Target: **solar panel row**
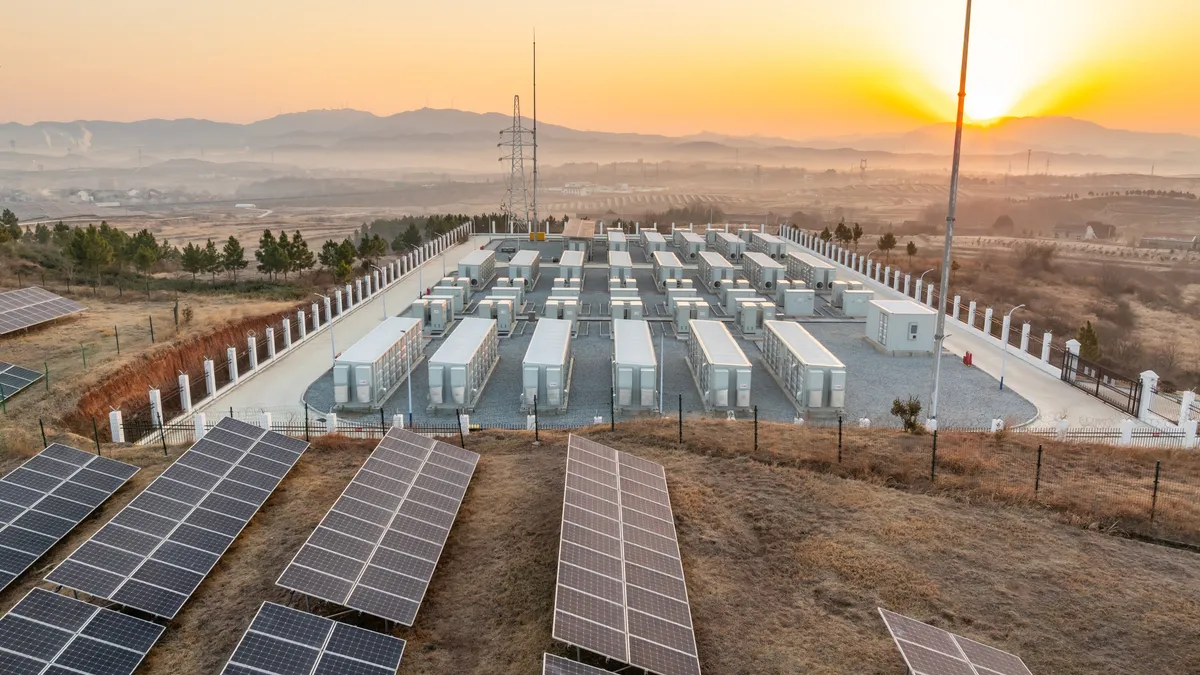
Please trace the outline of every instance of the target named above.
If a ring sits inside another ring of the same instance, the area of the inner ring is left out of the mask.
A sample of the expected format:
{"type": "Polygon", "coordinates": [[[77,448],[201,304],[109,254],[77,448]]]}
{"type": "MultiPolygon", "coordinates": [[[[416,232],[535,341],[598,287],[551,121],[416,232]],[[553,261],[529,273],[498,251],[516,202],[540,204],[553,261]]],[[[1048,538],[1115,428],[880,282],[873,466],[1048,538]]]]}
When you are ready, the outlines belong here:
{"type": "Polygon", "coordinates": [[[662,675],[698,675],[700,671],[685,582],[663,466],[572,435],[569,439],[553,635],[557,639],[662,675]]]}
{"type": "Polygon", "coordinates": [[[85,310],[84,306],[38,287],[30,287],[7,292],[0,293],[0,335],[15,331],[85,310]]]}
{"type": "Polygon", "coordinates": [[[65,675],[81,673],[92,675],[131,675],[164,631],[164,626],[99,607],[42,589],[33,589],[8,613],[0,618],[0,671],[8,675],[65,675]]]}
{"type": "Polygon", "coordinates": [[[913,675],[1032,675],[1019,657],[901,615],[879,608],[879,612],[913,675]]]}
{"type": "Polygon", "coordinates": [[[46,580],[168,619],[172,619],[305,450],[307,443],[226,417],[171,465],[115,517],[49,574],[46,580]]]}
{"type": "Polygon", "coordinates": [[[544,653],[542,675],[610,675],[608,671],[548,653],[544,653]]]}
{"type": "Polygon", "coordinates": [[[394,675],[403,655],[405,640],[345,624],[273,603],[264,602],[222,672],[229,675],[394,675]]]}
{"type": "Polygon", "coordinates": [[[52,444],[0,479],[0,590],[25,571],[138,471],[137,467],[59,444],[52,444]]]}
{"type": "Polygon", "coordinates": [[[479,458],[477,454],[394,427],[389,431],[281,575],[276,584],[292,590],[409,626],[413,623],[479,458]]]}
{"type": "Polygon", "coordinates": [[[0,399],[10,398],[43,377],[42,373],[5,362],[0,361],[0,399]]]}

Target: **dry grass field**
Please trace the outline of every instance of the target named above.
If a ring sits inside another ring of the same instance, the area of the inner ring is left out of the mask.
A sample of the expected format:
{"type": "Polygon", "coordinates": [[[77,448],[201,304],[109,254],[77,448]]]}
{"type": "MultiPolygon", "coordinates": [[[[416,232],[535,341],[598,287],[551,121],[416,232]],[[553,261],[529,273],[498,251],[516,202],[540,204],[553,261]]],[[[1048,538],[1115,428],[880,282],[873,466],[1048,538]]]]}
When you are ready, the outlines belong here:
{"type": "MultiPolygon", "coordinates": [[[[708,674],[898,673],[904,666],[874,609],[881,605],[1022,655],[1034,673],[1183,673],[1200,671],[1200,558],[1192,553],[1146,544],[1063,524],[1045,510],[990,500],[915,493],[811,470],[783,444],[788,427],[764,427],[764,443],[776,448],[752,458],[748,437],[733,443],[714,432],[696,434],[677,446],[671,426],[648,422],[609,432],[601,427],[583,431],[591,438],[666,465],[702,665],[708,674]]],[[[536,673],[542,651],[567,652],[550,635],[567,435],[543,432],[540,446],[526,433],[484,432],[466,439],[482,458],[414,628],[396,631],[409,642],[400,672],[410,674],[536,673]]],[[[170,626],[139,673],[182,675],[217,673],[263,599],[304,606],[273,582],[375,444],[334,438],[318,439],[170,626]]],[[[0,609],[11,607],[55,562],[73,550],[167,465],[159,450],[123,448],[113,454],[146,467],[130,484],[31,572],[0,596],[0,609]]]]}

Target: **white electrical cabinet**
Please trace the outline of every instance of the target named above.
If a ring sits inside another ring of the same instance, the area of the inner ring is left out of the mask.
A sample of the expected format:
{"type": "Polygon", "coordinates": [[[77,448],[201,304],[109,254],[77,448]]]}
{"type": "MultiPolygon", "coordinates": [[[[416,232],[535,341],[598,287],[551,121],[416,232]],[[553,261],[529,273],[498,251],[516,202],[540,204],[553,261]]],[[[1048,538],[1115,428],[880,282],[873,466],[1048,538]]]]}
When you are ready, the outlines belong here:
{"type": "Polygon", "coordinates": [[[580,251],[571,250],[569,251],[564,251],[560,259],[557,278],[572,280],[578,279],[582,284],[584,260],[584,253],[580,251]]]}
{"type": "Polygon", "coordinates": [[[688,342],[687,360],[706,410],[745,410],[751,407],[750,401],[752,365],[741,348],[733,338],[723,322],[708,320],[691,320],[688,342]]]}
{"type": "Polygon", "coordinates": [[[671,311],[674,327],[677,334],[686,335],[690,330],[690,322],[695,319],[709,319],[709,303],[699,298],[682,298],[676,301],[671,311]]]}
{"type": "Polygon", "coordinates": [[[578,316],[580,302],[577,298],[561,297],[556,297],[552,296],[546,300],[542,314],[543,318],[568,320],[574,322],[578,316]]]}
{"type": "Polygon", "coordinates": [[[389,317],[335,359],[333,371],[334,400],[337,407],[343,409],[378,409],[409,375],[411,369],[423,359],[422,319],[412,317],[389,317]]]}
{"type": "Polygon", "coordinates": [[[845,408],[846,392],[846,369],[842,362],[800,325],[789,321],[768,321],[761,347],[764,362],[781,387],[791,398],[800,411],[812,415],[835,415],[845,408]]]}
{"type": "Polygon", "coordinates": [[[802,289],[792,288],[783,292],[782,305],[782,315],[788,317],[812,317],[815,313],[815,292],[810,289],[802,289]]]}
{"type": "Polygon", "coordinates": [[[761,335],[764,330],[764,321],[775,320],[777,309],[773,301],[766,300],[758,297],[752,298],[741,298],[736,301],[735,314],[735,322],[742,334],[749,337],[755,337],[761,335]]]}
{"type": "Polygon", "coordinates": [[[652,266],[657,286],[660,290],[666,288],[669,282],[680,281],[684,280],[684,268],[676,254],[664,251],[657,251],[652,254],[652,266]]]}
{"type": "Polygon", "coordinates": [[[633,279],[633,263],[630,255],[627,251],[621,250],[616,251],[610,251],[608,255],[609,265],[609,278],[629,279],[633,279]]]}
{"type": "Polygon", "coordinates": [[[495,320],[480,318],[464,318],[428,362],[429,411],[464,409],[470,411],[476,405],[491,374],[500,357],[497,324],[495,320]]]}
{"type": "Polygon", "coordinates": [[[636,280],[632,277],[626,278],[617,278],[609,278],[609,291],[611,295],[617,289],[633,290],[636,295],[637,288],[636,280]]]}
{"type": "Polygon", "coordinates": [[[908,300],[874,300],[869,303],[866,318],[866,338],[878,351],[895,356],[920,356],[933,354],[935,346],[934,336],[937,312],[928,307],[908,300]]]}
{"type": "Polygon", "coordinates": [[[819,292],[825,292],[831,290],[831,285],[836,279],[836,272],[834,266],[804,252],[792,251],[787,254],[785,260],[787,275],[791,279],[805,282],[810,289],[819,292]]]}
{"type": "Polygon", "coordinates": [[[531,291],[535,288],[540,277],[540,252],[533,250],[520,250],[508,262],[509,278],[521,278],[525,280],[526,289],[531,291]]]}
{"type": "Polygon", "coordinates": [[[639,320],[644,318],[644,303],[638,298],[616,298],[614,297],[611,302],[611,318],[615,320],[619,319],[632,320],[639,320]]]}
{"type": "Polygon", "coordinates": [[[724,291],[723,309],[726,315],[735,316],[737,308],[737,301],[744,299],[755,299],[759,298],[758,292],[752,288],[729,288],[724,291]]]}
{"type": "Polygon", "coordinates": [[[444,296],[452,298],[454,308],[456,313],[463,314],[470,292],[468,289],[460,285],[442,285],[443,281],[438,284],[432,288],[426,297],[440,296],[444,296]]]}
{"type": "Polygon", "coordinates": [[[668,288],[666,291],[668,309],[673,312],[676,303],[682,300],[687,300],[700,299],[697,290],[693,288],[668,288]]]}
{"type": "Polygon", "coordinates": [[[536,404],[539,410],[563,410],[567,408],[572,360],[571,349],[572,322],[563,320],[543,319],[538,321],[522,365],[522,409],[530,409],[536,404]]]}
{"type": "Polygon", "coordinates": [[[481,289],[489,284],[496,277],[496,267],[495,252],[490,250],[475,250],[463,257],[458,264],[458,276],[468,278],[471,289],[481,289]]]}
{"type": "Polygon", "coordinates": [[[427,296],[413,302],[408,311],[407,316],[421,320],[424,326],[434,333],[446,332],[454,322],[456,317],[454,309],[453,298],[445,296],[441,297],[431,297],[427,296]]]}
{"type": "Polygon", "coordinates": [[[704,238],[689,231],[684,231],[676,230],[674,237],[674,243],[685,260],[695,260],[701,252],[705,251],[706,243],[704,238]]]}
{"type": "Polygon", "coordinates": [[[713,244],[714,250],[718,252],[728,260],[736,262],[740,261],[746,251],[746,242],[735,235],[724,232],[716,232],[713,244]]]}
{"type": "Polygon", "coordinates": [[[744,255],[742,262],[744,274],[749,281],[752,287],[765,294],[774,296],[774,290],[778,282],[786,278],[786,269],[777,261],[760,252],[749,252],[744,255]]]}
{"type": "Polygon", "coordinates": [[[478,303],[476,315],[482,318],[490,318],[496,320],[498,333],[507,335],[516,327],[517,313],[515,299],[511,297],[493,296],[488,296],[478,303]]]}
{"type": "Polygon", "coordinates": [[[718,253],[705,251],[700,253],[697,262],[699,276],[702,282],[710,291],[715,292],[723,286],[728,285],[736,279],[736,269],[733,264],[718,253]]]}
{"type": "Polygon", "coordinates": [[[646,256],[650,257],[654,252],[667,250],[667,243],[665,237],[660,233],[655,230],[642,230],[641,235],[641,242],[646,256]]]}
{"type": "Polygon", "coordinates": [[[613,356],[613,372],[614,408],[624,411],[651,411],[657,409],[657,373],[658,365],[649,326],[647,321],[613,320],[614,351],[613,356]]]}
{"type": "Polygon", "coordinates": [[[524,296],[525,292],[523,283],[518,285],[509,287],[493,287],[486,292],[488,297],[493,297],[512,298],[514,301],[514,308],[516,312],[521,312],[524,308],[524,296]]]}
{"type": "Polygon", "coordinates": [[[874,299],[874,292],[869,290],[845,290],[842,295],[842,313],[847,317],[857,318],[867,316],[870,304],[874,299]]]}
{"type": "Polygon", "coordinates": [[[785,240],[777,236],[760,232],[751,232],[749,236],[748,251],[762,253],[773,259],[782,261],[786,258],[787,250],[787,245],[785,240]]]}

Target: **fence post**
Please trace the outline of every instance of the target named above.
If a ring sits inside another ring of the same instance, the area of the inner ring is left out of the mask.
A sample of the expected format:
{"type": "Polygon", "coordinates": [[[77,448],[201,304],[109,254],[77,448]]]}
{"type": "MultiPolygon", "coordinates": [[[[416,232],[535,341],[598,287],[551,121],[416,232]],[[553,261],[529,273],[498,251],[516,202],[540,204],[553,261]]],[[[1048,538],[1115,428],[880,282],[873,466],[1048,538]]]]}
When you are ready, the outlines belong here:
{"type": "Polygon", "coordinates": [[[149,401],[152,423],[156,421],[161,423],[164,417],[162,405],[161,393],[159,389],[152,387],[149,391],[149,401]]]}
{"type": "Polygon", "coordinates": [[[257,341],[255,336],[248,336],[247,339],[249,366],[249,370],[252,372],[256,370],[258,366],[257,349],[257,341]]]}
{"type": "Polygon", "coordinates": [[[50,379],[48,367],[48,361],[44,361],[44,374],[45,390],[48,394],[49,390],[49,385],[50,379]]]}
{"type": "Polygon", "coordinates": [[[338,434],[338,419],[337,414],[331,411],[326,416],[326,434],[338,434]]]}
{"type": "Polygon", "coordinates": [[[84,345],[81,341],[80,345],[81,351],[81,356],[83,364],[83,368],[86,370],[87,369],[86,354],[86,350],[84,345]]]}
{"type": "MultiPolygon", "coordinates": [[[[381,437],[386,434],[386,429],[387,429],[383,407],[381,406],[379,413],[380,415],[381,437]]],[[[458,409],[456,409],[456,418],[458,415],[458,409]]]]}
{"type": "Polygon", "coordinates": [[[186,414],[192,412],[192,407],[190,387],[190,376],[185,372],[181,372],[178,377],[180,401],[180,408],[182,413],[186,414]]]}
{"type": "Polygon", "coordinates": [[[206,413],[200,412],[194,415],[194,437],[197,442],[204,437],[206,433],[206,413]]]}
{"type": "Polygon", "coordinates": [[[681,392],[678,396],[678,442],[683,443],[683,419],[682,396],[681,392]]]}
{"type": "Polygon", "coordinates": [[[456,417],[458,429],[460,437],[460,447],[465,448],[465,434],[464,436],[462,421],[460,415],[460,409],[456,409],[456,417]]]}
{"type": "Polygon", "coordinates": [[[120,410],[114,410],[109,413],[109,417],[111,437],[112,443],[125,443],[125,438],[123,424],[123,416],[120,410]]]}
{"type": "Polygon", "coordinates": [[[148,316],[149,322],[149,327],[152,344],[155,343],[155,337],[153,323],[152,316],[148,316]]]}
{"type": "Polygon", "coordinates": [[[164,457],[168,456],[167,446],[165,440],[165,427],[160,419],[159,423],[160,435],[164,457]]]}
{"type": "Polygon", "coordinates": [[[758,448],[758,416],[757,405],[755,405],[753,409],[754,441],[754,451],[757,452],[758,448]]]}
{"type": "Polygon", "coordinates": [[[236,348],[232,346],[227,348],[227,356],[228,370],[231,384],[237,384],[239,377],[237,359],[236,348]]]}
{"type": "Polygon", "coordinates": [[[1160,475],[1161,467],[1161,460],[1156,460],[1155,469],[1150,516],[1151,523],[1154,521],[1156,513],[1156,506],[1160,475]]]}
{"type": "Polygon", "coordinates": [[[1048,331],[1043,334],[1042,349],[1040,359],[1043,363],[1049,363],[1052,340],[1053,337],[1052,332],[1048,331]]]}
{"type": "Polygon", "coordinates": [[[116,350],[118,355],[120,355],[119,331],[117,325],[114,325],[114,335],[116,346],[116,350]]]}
{"type": "MultiPolygon", "coordinates": [[[[615,431],[615,405],[614,401],[615,395],[615,388],[610,386],[610,431],[615,431]]],[[[535,405],[536,403],[536,395],[535,397],[535,405]]]]}
{"type": "Polygon", "coordinates": [[[843,438],[843,415],[839,412],[838,419],[838,435],[837,458],[837,463],[841,464],[842,460],[843,438]]]}
{"type": "Polygon", "coordinates": [[[540,422],[539,417],[537,395],[535,394],[533,401],[534,422],[535,438],[535,443],[540,442],[540,422]]]}
{"type": "Polygon", "coordinates": [[[93,431],[96,448],[96,453],[98,456],[101,455],[101,447],[98,434],[98,427],[96,421],[94,417],[92,417],[93,431]]]}
{"type": "Polygon", "coordinates": [[[305,438],[306,442],[310,442],[309,423],[309,417],[308,410],[306,405],[304,410],[305,426],[305,438]]]}
{"type": "Polygon", "coordinates": [[[43,448],[48,447],[48,445],[45,433],[44,424],[41,418],[39,418],[39,425],[43,442],[43,448]]]}
{"type": "Polygon", "coordinates": [[[203,367],[204,371],[207,396],[210,397],[214,396],[216,392],[215,369],[213,360],[206,357],[203,362],[203,367]]]}
{"type": "Polygon", "coordinates": [[[937,429],[935,428],[932,439],[931,466],[931,482],[936,482],[937,446],[937,429]]]}
{"type": "Polygon", "coordinates": [[[1035,473],[1035,492],[1034,497],[1036,501],[1040,486],[1040,475],[1042,466],[1043,446],[1039,445],[1037,453],[1037,461],[1035,473]]]}

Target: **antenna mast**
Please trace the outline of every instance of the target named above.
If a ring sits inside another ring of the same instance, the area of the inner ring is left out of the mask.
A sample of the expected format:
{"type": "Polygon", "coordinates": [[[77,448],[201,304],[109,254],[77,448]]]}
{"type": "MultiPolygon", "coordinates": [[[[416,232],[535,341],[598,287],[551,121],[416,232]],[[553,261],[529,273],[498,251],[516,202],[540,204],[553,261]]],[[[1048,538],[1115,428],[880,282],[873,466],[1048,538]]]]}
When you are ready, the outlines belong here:
{"type": "Polygon", "coordinates": [[[532,222],[535,226],[538,222],[538,210],[537,206],[538,190],[537,131],[537,101],[536,78],[536,32],[535,30],[533,44],[533,127],[532,131],[533,153],[533,184],[532,207],[532,222]]]}

